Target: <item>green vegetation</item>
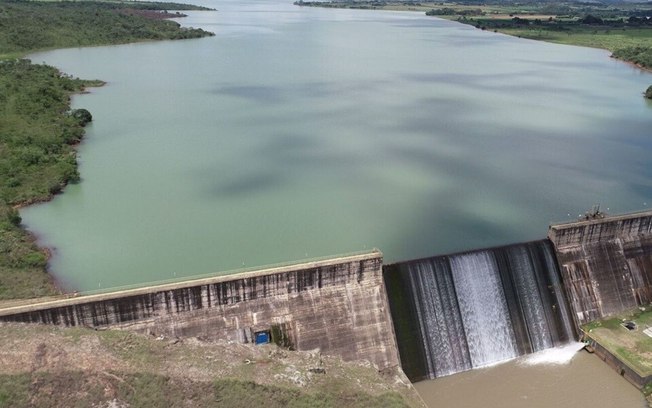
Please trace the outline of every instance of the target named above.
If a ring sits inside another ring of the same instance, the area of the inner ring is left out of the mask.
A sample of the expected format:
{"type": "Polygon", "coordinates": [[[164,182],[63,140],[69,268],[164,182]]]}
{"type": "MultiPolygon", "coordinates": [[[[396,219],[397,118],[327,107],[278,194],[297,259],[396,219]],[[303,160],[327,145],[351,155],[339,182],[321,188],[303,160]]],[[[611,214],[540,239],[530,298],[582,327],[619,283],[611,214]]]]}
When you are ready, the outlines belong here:
{"type": "MultiPolygon", "coordinates": [[[[65,2],[40,2],[8,1],[0,4],[0,56],[9,57],[40,49],[116,44],[147,40],[180,39],[204,37],[212,34],[200,29],[188,28],[180,28],[178,23],[162,19],[156,8],[171,7],[163,3],[144,4],[139,3],[65,2]]],[[[187,9],[189,6],[175,5],[180,9],[187,9]]]]}
{"type": "Polygon", "coordinates": [[[528,0],[524,1],[508,0],[503,1],[493,0],[484,2],[459,0],[455,2],[379,1],[366,1],[344,0],[323,3],[317,2],[296,2],[297,5],[308,6],[369,9],[382,9],[424,11],[428,15],[454,20],[471,25],[483,30],[489,30],[514,36],[557,43],[585,46],[610,50],[615,58],[630,62],[647,69],[652,69],[652,3],[607,3],[572,1],[552,2],[528,0]]]}
{"type": "Polygon", "coordinates": [[[388,376],[384,377],[372,366],[308,352],[290,352],[274,345],[230,344],[226,342],[202,342],[195,339],[180,340],[164,339],[122,331],[97,331],[81,328],[64,328],[40,325],[0,324],[0,342],[3,346],[2,369],[0,376],[0,407],[164,407],[294,407],[422,407],[414,390],[388,376]],[[326,373],[310,373],[315,364],[320,364],[326,373]]]}
{"type": "Polygon", "coordinates": [[[110,388],[112,397],[109,401],[119,401],[124,404],[114,406],[149,407],[178,407],[190,404],[196,407],[211,407],[248,408],[257,406],[298,408],[374,407],[397,408],[409,407],[397,392],[374,396],[358,392],[347,395],[339,395],[320,393],[306,393],[296,389],[267,385],[261,385],[254,382],[231,379],[217,379],[212,382],[208,381],[180,383],[164,375],[148,373],[125,373],[121,372],[91,373],[80,371],[67,371],[60,373],[39,372],[30,374],[24,373],[13,375],[0,374],[0,407],[77,407],[106,406],[106,389],[110,388]]]}
{"type": "Polygon", "coordinates": [[[488,16],[477,18],[466,18],[462,16],[457,20],[484,30],[491,30],[520,37],[557,43],[583,46],[606,49],[612,51],[612,56],[619,59],[633,63],[643,68],[652,68],[652,22],[641,23],[633,16],[627,17],[627,12],[619,17],[608,19],[594,16],[590,14],[582,16],[533,16],[529,15],[513,16],[508,15],[500,17],[488,16]]]}
{"type": "Polygon", "coordinates": [[[652,68],[652,47],[630,46],[632,47],[619,48],[614,51],[613,56],[616,58],[632,62],[638,65],[643,67],[652,68]]]}
{"type": "Polygon", "coordinates": [[[49,295],[55,292],[44,269],[47,261],[46,255],[34,245],[33,241],[20,227],[21,220],[14,205],[46,200],[60,191],[67,183],[79,181],[73,146],[81,140],[84,126],[90,118],[83,111],[69,112],[70,93],[82,91],[85,86],[99,85],[97,81],[83,81],[63,75],[53,67],[32,64],[27,60],[9,60],[0,62],[0,299],[49,295]]]}
{"type": "Polygon", "coordinates": [[[650,398],[649,398],[652,394],[652,381],[651,383],[647,383],[642,389],[641,391],[647,398],[648,396],[648,402],[651,403],[650,398]]]}
{"type": "Polygon", "coordinates": [[[0,4],[0,300],[45,296],[58,293],[45,271],[48,254],[36,246],[33,238],[22,229],[16,207],[49,199],[61,191],[67,183],[80,181],[74,147],[83,137],[85,125],[93,119],[91,113],[84,109],[70,111],[70,96],[89,86],[100,86],[102,81],[82,81],[60,73],[57,69],[17,58],[28,52],[50,48],[114,44],[148,40],[196,38],[213,34],[202,30],[181,28],[177,23],[165,19],[181,15],[158,11],[170,8],[179,10],[200,8],[176,3],[100,2],[45,2],[5,1],[0,4]]]}
{"type": "Polygon", "coordinates": [[[652,309],[646,309],[644,310],[636,309],[633,311],[616,316],[612,318],[593,322],[582,327],[585,333],[622,360],[629,366],[643,376],[652,375],[652,338],[642,332],[648,327],[652,327],[652,309]],[[622,323],[627,321],[631,321],[637,324],[637,329],[631,331],[625,328],[622,323]]]}
{"type": "Polygon", "coordinates": [[[361,393],[341,394],[337,395],[322,393],[306,394],[294,389],[257,384],[253,382],[226,379],[215,382],[214,391],[218,402],[224,406],[235,408],[246,408],[258,406],[287,407],[291,408],[336,407],[340,406],[353,407],[408,407],[398,393],[387,393],[374,397],[361,393]]]}
{"type": "MultiPolygon", "coordinates": [[[[652,338],[643,332],[646,329],[652,327],[652,309],[648,307],[633,310],[611,318],[592,322],[583,326],[582,329],[586,335],[594,340],[643,377],[652,375],[652,338]],[[637,325],[635,330],[628,330],[623,324],[627,322],[633,322],[637,325]]],[[[643,387],[642,392],[647,398],[648,403],[652,408],[652,383],[648,383],[643,387]]]]}
{"type": "Polygon", "coordinates": [[[648,99],[652,99],[652,85],[650,85],[647,89],[644,95],[648,99]]]}

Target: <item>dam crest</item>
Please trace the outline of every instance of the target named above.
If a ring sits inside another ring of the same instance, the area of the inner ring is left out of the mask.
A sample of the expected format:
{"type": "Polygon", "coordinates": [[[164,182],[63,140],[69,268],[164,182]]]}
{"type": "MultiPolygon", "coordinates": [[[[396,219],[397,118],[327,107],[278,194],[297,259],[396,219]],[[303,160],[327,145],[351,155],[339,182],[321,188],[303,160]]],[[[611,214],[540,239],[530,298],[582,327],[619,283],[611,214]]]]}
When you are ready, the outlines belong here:
{"type": "Polygon", "coordinates": [[[319,349],[322,353],[339,356],[345,360],[368,360],[379,370],[401,368],[412,382],[449,375],[574,342],[580,337],[580,325],[652,303],[652,211],[550,225],[547,239],[383,265],[383,253],[376,251],[284,265],[247,272],[69,298],[0,309],[0,321],[121,329],[168,337],[195,337],[256,344],[271,342],[290,349],[303,350],[319,349]]]}

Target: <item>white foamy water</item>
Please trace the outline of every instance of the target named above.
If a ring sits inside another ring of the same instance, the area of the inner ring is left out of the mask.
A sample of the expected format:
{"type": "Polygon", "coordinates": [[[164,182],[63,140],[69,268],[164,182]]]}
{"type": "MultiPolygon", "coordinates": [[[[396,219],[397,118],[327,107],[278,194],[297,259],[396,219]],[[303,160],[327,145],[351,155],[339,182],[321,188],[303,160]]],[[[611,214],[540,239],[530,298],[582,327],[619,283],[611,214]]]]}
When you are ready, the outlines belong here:
{"type": "Polygon", "coordinates": [[[551,348],[538,352],[529,355],[524,358],[519,360],[519,364],[528,365],[538,365],[553,364],[558,365],[570,363],[573,358],[578,352],[584,348],[585,343],[575,342],[564,346],[551,348]]]}
{"type": "Polygon", "coordinates": [[[451,268],[470,355],[473,367],[485,367],[493,363],[499,362],[516,357],[518,353],[515,344],[515,337],[509,315],[508,307],[501,284],[499,273],[494,261],[488,252],[477,252],[451,257],[451,268]]]}

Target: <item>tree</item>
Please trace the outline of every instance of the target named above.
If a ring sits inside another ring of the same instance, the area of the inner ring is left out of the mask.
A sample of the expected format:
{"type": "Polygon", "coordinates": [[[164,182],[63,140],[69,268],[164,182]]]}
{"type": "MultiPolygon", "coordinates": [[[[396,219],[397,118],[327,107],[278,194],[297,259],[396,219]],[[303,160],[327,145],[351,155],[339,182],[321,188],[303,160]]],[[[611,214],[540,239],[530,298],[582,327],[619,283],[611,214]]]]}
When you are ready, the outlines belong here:
{"type": "Polygon", "coordinates": [[[79,123],[82,126],[84,126],[88,123],[92,121],[92,116],[90,112],[88,110],[84,109],[75,109],[72,113],[72,117],[76,119],[79,123]]]}
{"type": "Polygon", "coordinates": [[[583,24],[590,25],[602,25],[604,22],[602,18],[594,16],[590,14],[589,14],[579,21],[583,24]]]}
{"type": "Polygon", "coordinates": [[[652,85],[650,85],[647,89],[645,93],[645,97],[648,99],[652,99],[652,85]]]}

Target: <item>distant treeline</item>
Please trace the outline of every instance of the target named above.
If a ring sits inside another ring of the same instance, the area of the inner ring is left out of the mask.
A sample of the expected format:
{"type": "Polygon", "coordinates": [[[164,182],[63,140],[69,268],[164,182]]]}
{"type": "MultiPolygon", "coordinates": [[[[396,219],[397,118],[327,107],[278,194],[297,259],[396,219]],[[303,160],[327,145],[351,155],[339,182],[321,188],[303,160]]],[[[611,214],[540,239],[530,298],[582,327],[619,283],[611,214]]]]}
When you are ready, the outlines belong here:
{"type": "Polygon", "coordinates": [[[315,7],[330,8],[340,8],[363,9],[368,9],[381,8],[387,5],[388,3],[384,1],[362,1],[362,2],[346,0],[324,1],[308,1],[298,0],[293,3],[294,5],[303,6],[315,7]]]}
{"type": "Polygon", "coordinates": [[[479,16],[487,14],[480,9],[461,9],[457,10],[449,7],[444,7],[446,8],[432,9],[426,12],[426,15],[431,16],[451,16],[455,15],[466,16],[479,16]]]}
{"type": "Polygon", "coordinates": [[[515,16],[508,19],[486,18],[482,16],[478,18],[468,18],[462,14],[458,19],[459,22],[474,25],[477,29],[499,31],[521,37],[573,44],[595,46],[612,50],[612,57],[633,63],[643,68],[652,69],[652,18],[631,16],[612,19],[606,19],[590,14],[574,19],[559,19],[551,17],[541,19],[515,16]],[[627,43],[622,42],[623,37],[627,39],[627,43]]]}
{"type": "Polygon", "coordinates": [[[465,0],[446,1],[370,0],[299,1],[293,3],[302,6],[363,9],[410,10],[421,10],[430,16],[438,16],[474,26],[480,29],[494,31],[520,37],[559,43],[602,48],[612,51],[614,57],[634,63],[644,68],[652,69],[652,2],[624,2],[619,0],[598,2],[563,0],[465,0]]]}
{"type": "MultiPolygon", "coordinates": [[[[499,19],[495,18],[479,19],[475,20],[486,29],[499,27],[503,28],[515,26],[519,27],[532,25],[535,26],[543,26],[561,31],[570,29],[577,26],[597,26],[600,28],[622,28],[626,27],[635,28],[639,28],[652,27],[652,18],[632,16],[628,18],[604,19],[590,14],[579,18],[570,20],[553,18],[552,16],[545,19],[514,16],[509,19],[499,19]]],[[[470,15],[462,11],[461,13],[451,14],[463,17],[470,15]]],[[[425,15],[437,15],[439,14],[427,13],[425,15]]]]}

